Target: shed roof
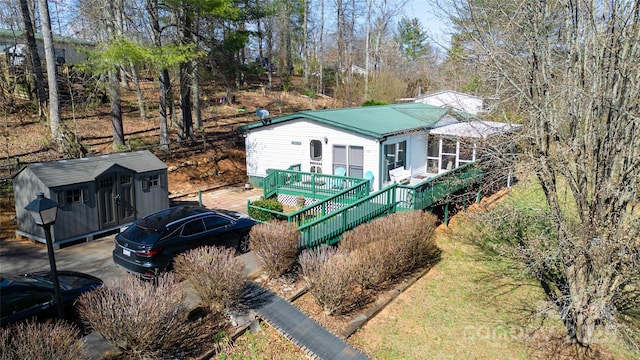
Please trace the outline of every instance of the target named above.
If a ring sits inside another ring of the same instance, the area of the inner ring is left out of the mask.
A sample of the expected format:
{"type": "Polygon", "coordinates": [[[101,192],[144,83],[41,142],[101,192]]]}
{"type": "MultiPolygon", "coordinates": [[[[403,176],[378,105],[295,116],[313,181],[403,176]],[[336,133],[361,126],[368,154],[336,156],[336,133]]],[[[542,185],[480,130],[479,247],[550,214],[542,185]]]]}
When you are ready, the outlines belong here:
{"type": "Polygon", "coordinates": [[[95,157],[28,164],[19,172],[13,178],[17,177],[26,167],[30,170],[49,188],[73,184],[83,183],[93,181],[103,173],[114,166],[120,166],[128,169],[136,173],[141,173],[158,170],[166,169],[167,165],[150,152],[146,150],[137,152],[109,154],[95,157]]]}
{"type": "Polygon", "coordinates": [[[506,133],[514,131],[522,127],[521,125],[497,122],[489,121],[471,121],[467,122],[464,122],[446,125],[429,131],[429,134],[435,135],[468,137],[485,139],[491,136],[503,133],[506,133]]]}
{"type": "Polygon", "coordinates": [[[465,119],[464,115],[451,110],[426,104],[416,103],[399,104],[350,108],[304,111],[289,115],[268,120],[266,123],[256,122],[240,127],[239,131],[247,131],[297,119],[306,119],[376,138],[380,138],[409,131],[432,128],[457,121],[456,119],[465,119]]]}

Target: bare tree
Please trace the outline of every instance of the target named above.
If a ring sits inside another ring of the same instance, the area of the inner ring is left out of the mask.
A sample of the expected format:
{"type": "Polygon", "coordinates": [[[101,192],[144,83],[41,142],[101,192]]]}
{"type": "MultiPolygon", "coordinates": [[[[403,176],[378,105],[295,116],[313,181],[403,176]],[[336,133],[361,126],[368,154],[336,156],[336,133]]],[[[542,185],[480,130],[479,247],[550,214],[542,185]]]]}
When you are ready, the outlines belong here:
{"type": "MultiPolygon", "coordinates": [[[[110,101],[110,114],[112,125],[113,140],[112,145],[116,149],[124,146],[125,143],[122,113],[121,94],[120,83],[120,66],[115,63],[107,73],[108,81],[108,90],[110,101]]],[[[117,3],[111,2],[105,5],[106,17],[106,24],[107,34],[113,40],[117,39],[122,33],[122,29],[117,26],[122,23],[116,20],[121,15],[119,14],[120,8],[117,3]]]]}
{"type": "MultiPolygon", "coordinates": [[[[178,129],[179,140],[184,141],[194,137],[193,128],[192,105],[191,97],[192,83],[192,61],[186,61],[180,64],[179,76],[180,92],[180,104],[182,120],[178,129]]],[[[187,1],[181,1],[174,10],[174,16],[177,22],[178,34],[178,41],[180,45],[186,45],[192,42],[192,34],[194,23],[194,11],[187,1]]]]}
{"type": "Polygon", "coordinates": [[[44,83],[44,78],[41,61],[39,55],[35,38],[35,33],[29,7],[28,0],[20,0],[20,10],[24,24],[26,41],[28,46],[31,63],[35,80],[36,93],[39,107],[38,116],[43,117],[46,105],[46,95],[44,83]]]}
{"type": "Polygon", "coordinates": [[[488,81],[498,85],[504,113],[516,108],[527,130],[522,146],[522,159],[534,173],[542,186],[553,226],[551,239],[522,239],[517,245],[529,270],[538,278],[548,298],[561,316],[570,339],[585,349],[592,345],[596,328],[616,321],[633,309],[636,315],[640,304],[640,219],[638,188],[640,184],[640,102],[640,0],[600,2],[581,0],[453,1],[448,9],[455,9],[454,19],[466,42],[465,49],[477,55],[488,81]]]}
{"type": "MultiPolygon", "coordinates": [[[[164,66],[158,71],[159,87],[159,97],[160,147],[164,150],[168,150],[170,142],[168,132],[167,109],[168,104],[171,108],[173,105],[169,73],[167,68],[164,66]]],[[[146,8],[149,15],[153,38],[153,42],[156,47],[162,47],[162,29],[160,25],[160,21],[159,4],[158,0],[146,0],[146,8]]]]}
{"type": "Polygon", "coordinates": [[[57,81],[55,56],[54,52],[53,37],[51,27],[48,5],[48,0],[38,0],[38,3],[42,27],[43,38],[47,71],[47,75],[49,91],[49,123],[52,136],[55,140],[58,138],[58,129],[60,121],[60,112],[59,95],[57,81]]]}

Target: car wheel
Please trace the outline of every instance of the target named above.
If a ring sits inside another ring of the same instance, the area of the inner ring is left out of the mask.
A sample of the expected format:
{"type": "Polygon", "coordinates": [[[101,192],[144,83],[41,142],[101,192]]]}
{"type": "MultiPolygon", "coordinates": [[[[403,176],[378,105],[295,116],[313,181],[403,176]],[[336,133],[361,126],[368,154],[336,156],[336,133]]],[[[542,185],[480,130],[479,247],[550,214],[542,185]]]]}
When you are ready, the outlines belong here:
{"type": "Polygon", "coordinates": [[[245,253],[249,251],[250,249],[250,238],[249,233],[244,233],[240,238],[237,250],[241,253],[245,253]]]}

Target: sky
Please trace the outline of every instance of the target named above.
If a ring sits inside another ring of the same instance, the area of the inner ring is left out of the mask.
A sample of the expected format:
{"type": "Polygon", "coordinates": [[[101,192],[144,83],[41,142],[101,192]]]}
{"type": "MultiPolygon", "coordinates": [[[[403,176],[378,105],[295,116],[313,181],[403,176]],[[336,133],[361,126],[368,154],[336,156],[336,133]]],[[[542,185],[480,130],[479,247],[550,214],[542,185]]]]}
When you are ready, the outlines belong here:
{"type": "Polygon", "coordinates": [[[442,15],[438,15],[439,10],[433,4],[433,0],[408,0],[405,10],[406,15],[411,18],[416,17],[420,20],[424,30],[428,33],[430,43],[441,51],[449,47],[450,41],[449,28],[446,24],[446,19],[442,19],[442,15]]]}

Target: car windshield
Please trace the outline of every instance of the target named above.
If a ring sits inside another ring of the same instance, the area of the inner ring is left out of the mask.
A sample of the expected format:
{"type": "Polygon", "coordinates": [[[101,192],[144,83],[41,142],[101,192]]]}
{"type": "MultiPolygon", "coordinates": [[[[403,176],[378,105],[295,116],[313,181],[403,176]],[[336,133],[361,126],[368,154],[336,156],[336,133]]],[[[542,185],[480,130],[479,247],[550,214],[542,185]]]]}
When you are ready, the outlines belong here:
{"type": "Polygon", "coordinates": [[[136,224],[134,224],[121,233],[122,237],[132,242],[139,244],[146,245],[150,245],[154,243],[159,239],[161,234],[159,232],[149,229],[143,228],[136,224]]]}

